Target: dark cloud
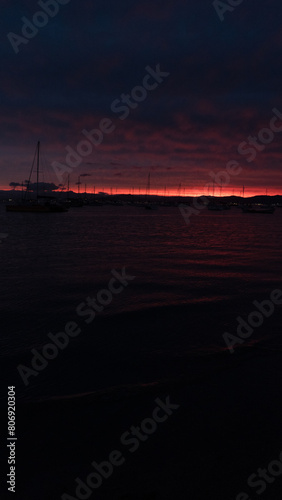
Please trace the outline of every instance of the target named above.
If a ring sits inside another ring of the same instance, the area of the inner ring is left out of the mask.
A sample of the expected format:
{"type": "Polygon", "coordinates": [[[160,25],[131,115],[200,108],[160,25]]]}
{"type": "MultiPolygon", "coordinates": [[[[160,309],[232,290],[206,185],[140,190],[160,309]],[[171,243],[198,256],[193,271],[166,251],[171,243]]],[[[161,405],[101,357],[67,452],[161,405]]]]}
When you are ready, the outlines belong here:
{"type": "MultiPolygon", "coordinates": [[[[59,186],[58,186],[53,183],[38,182],[38,190],[41,192],[51,192],[55,191],[59,189],[59,186]]],[[[37,189],[37,187],[36,183],[29,183],[28,185],[27,183],[28,189],[29,191],[33,191],[34,193],[37,189]]]]}
{"type": "MultiPolygon", "coordinates": [[[[59,13],[15,54],[7,36],[8,31],[21,34],[23,15],[30,19],[39,8],[37,3],[17,0],[12,2],[3,1],[0,25],[3,42],[0,49],[2,74],[0,82],[1,102],[0,133],[2,185],[8,186],[12,175],[16,178],[26,177],[29,169],[28,160],[38,138],[46,145],[49,160],[64,161],[67,146],[74,148],[83,138],[82,129],[98,128],[102,119],[111,118],[116,131],[103,137],[103,141],[71,175],[87,176],[80,172],[89,167],[89,175],[101,176],[94,181],[108,187],[114,176],[114,167],[118,167],[129,187],[140,171],[140,180],[151,167],[169,183],[185,181],[205,183],[210,168],[223,168],[227,161],[237,155],[238,144],[268,125],[274,106],[282,111],[281,84],[282,72],[280,63],[282,43],[280,23],[282,6],[278,0],[274,0],[270,6],[262,0],[250,0],[241,3],[231,12],[227,12],[223,23],[219,20],[211,0],[192,2],[181,0],[171,1],[126,0],[119,2],[112,0],[91,0],[72,1],[61,7],[59,13]],[[133,110],[124,122],[111,109],[112,102],[142,83],[148,64],[154,69],[158,63],[171,75],[133,110]]],[[[257,186],[265,182],[263,170],[267,169],[269,182],[277,187],[277,164],[282,151],[282,139],[278,136],[253,165],[245,165],[246,176],[257,186]],[[254,166],[262,175],[251,176],[254,166]]]]}
{"type": "Polygon", "coordinates": [[[11,187],[15,188],[21,186],[21,183],[14,182],[10,182],[9,185],[11,187]]]}
{"type": "MultiPolygon", "coordinates": [[[[26,180],[22,183],[16,182],[11,182],[10,181],[9,186],[14,188],[19,187],[29,188],[27,189],[30,191],[36,191],[37,189],[37,184],[33,182],[28,182],[30,181],[26,180]]],[[[41,191],[47,192],[51,191],[55,191],[62,187],[62,184],[57,185],[53,183],[39,182],[38,185],[38,190],[41,191]]]]}

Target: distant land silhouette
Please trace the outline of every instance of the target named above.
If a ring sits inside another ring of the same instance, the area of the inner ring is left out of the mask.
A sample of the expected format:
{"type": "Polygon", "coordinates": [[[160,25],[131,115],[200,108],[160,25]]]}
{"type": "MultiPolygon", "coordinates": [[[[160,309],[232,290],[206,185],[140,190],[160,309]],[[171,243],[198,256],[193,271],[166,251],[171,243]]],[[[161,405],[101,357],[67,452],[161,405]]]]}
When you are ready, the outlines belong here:
{"type": "MultiPolygon", "coordinates": [[[[40,196],[65,200],[69,198],[80,199],[85,201],[98,200],[108,203],[123,202],[123,203],[134,204],[143,203],[148,200],[164,204],[172,205],[180,203],[192,203],[194,199],[199,197],[185,196],[169,196],[140,194],[111,194],[99,192],[95,194],[91,193],[78,193],[71,191],[68,192],[52,191],[45,192],[40,196]]],[[[282,205],[282,195],[276,195],[272,196],[266,195],[257,195],[249,197],[231,196],[205,196],[205,198],[230,204],[255,203],[282,205]]],[[[18,201],[24,196],[21,190],[0,190],[0,202],[4,203],[9,200],[18,201]]],[[[35,197],[35,193],[30,192],[26,197],[31,199],[35,197]]]]}

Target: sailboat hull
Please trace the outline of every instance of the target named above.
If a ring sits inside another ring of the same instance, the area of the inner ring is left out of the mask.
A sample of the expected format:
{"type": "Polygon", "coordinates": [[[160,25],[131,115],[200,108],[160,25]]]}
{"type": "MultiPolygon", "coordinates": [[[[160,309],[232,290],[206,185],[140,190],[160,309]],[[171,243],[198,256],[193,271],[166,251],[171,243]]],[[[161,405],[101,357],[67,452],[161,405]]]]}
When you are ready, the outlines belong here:
{"type": "Polygon", "coordinates": [[[250,207],[246,206],[248,207],[242,207],[242,211],[245,213],[252,213],[269,214],[273,214],[275,210],[275,207],[250,207]]]}
{"type": "Polygon", "coordinates": [[[27,206],[29,205],[7,205],[6,207],[6,211],[9,212],[19,212],[40,213],[51,213],[66,212],[67,210],[68,209],[62,206],[55,206],[33,205],[27,206]]]}

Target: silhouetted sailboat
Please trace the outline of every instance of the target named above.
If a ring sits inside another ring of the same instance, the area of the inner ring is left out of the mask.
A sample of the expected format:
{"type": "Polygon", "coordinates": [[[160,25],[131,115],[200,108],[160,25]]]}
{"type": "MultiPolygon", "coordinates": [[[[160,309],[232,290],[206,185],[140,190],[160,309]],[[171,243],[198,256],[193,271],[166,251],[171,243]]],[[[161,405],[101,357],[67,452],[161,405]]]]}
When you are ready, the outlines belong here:
{"type": "Polygon", "coordinates": [[[246,213],[255,213],[266,214],[270,214],[274,213],[275,209],[275,207],[267,205],[256,205],[252,204],[254,205],[242,205],[241,207],[243,212],[246,213]]]}
{"type": "Polygon", "coordinates": [[[11,212],[21,212],[44,213],[55,213],[66,212],[67,208],[61,204],[56,201],[53,197],[39,197],[39,175],[40,153],[40,142],[38,141],[29,179],[27,184],[27,188],[25,193],[25,197],[18,203],[6,205],[6,211],[11,212]],[[26,195],[29,189],[30,180],[32,175],[35,159],[36,159],[37,170],[36,189],[36,200],[27,200],[26,195]],[[45,199],[48,198],[48,201],[45,199]]]}
{"type": "Polygon", "coordinates": [[[207,206],[208,210],[213,211],[221,211],[225,210],[225,208],[222,204],[216,203],[213,201],[211,203],[210,201],[208,205],[207,206]]]}

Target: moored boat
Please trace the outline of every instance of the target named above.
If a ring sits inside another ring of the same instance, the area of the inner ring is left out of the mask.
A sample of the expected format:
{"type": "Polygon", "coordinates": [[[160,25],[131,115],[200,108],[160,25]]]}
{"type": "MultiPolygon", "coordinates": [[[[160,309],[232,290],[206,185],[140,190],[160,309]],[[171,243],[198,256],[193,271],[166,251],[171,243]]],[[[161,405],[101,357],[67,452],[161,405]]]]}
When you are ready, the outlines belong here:
{"type": "Polygon", "coordinates": [[[275,209],[275,207],[268,205],[242,205],[241,208],[244,213],[255,213],[266,214],[270,214],[274,213],[275,209]]]}
{"type": "Polygon", "coordinates": [[[67,207],[59,202],[53,197],[39,196],[39,175],[40,153],[40,142],[38,141],[36,149],[35,156],[32,166],[28,183],[24,198],[18,203],[13,203],[6,205],[6,211],[9,212],[44,213],[59,213],[68,211],[67,207]],[[28,190],[35,160],[36,158],[37,170],[36,193],[36,200],[27,200],[26,197],[28,190]]]}
{"type": "Polygon", "coordinates": [[[157,210],[158,208],[159,207],[155,204],[150,203],[146,203],[145,205],[145,209],[148,210],[157,210]]]}
{"type": "Polygon", "coordinates": [[[212,202],[210,202],[207,206],[208,210],[213,211],[222,211],[226,209],[224,205],[218,203],[212,202]]]}
{"type": "Polygon", "coordinates": [[[37,202],[39,203],[34,203],[22,202],[22,203],[6,205],[6,211],[9,212],[21,212],[44,213],[55,213],[66,212],[68,209],[64,206],[57,203],[51,203],[47,202],[43,203],[37,202]]]}

